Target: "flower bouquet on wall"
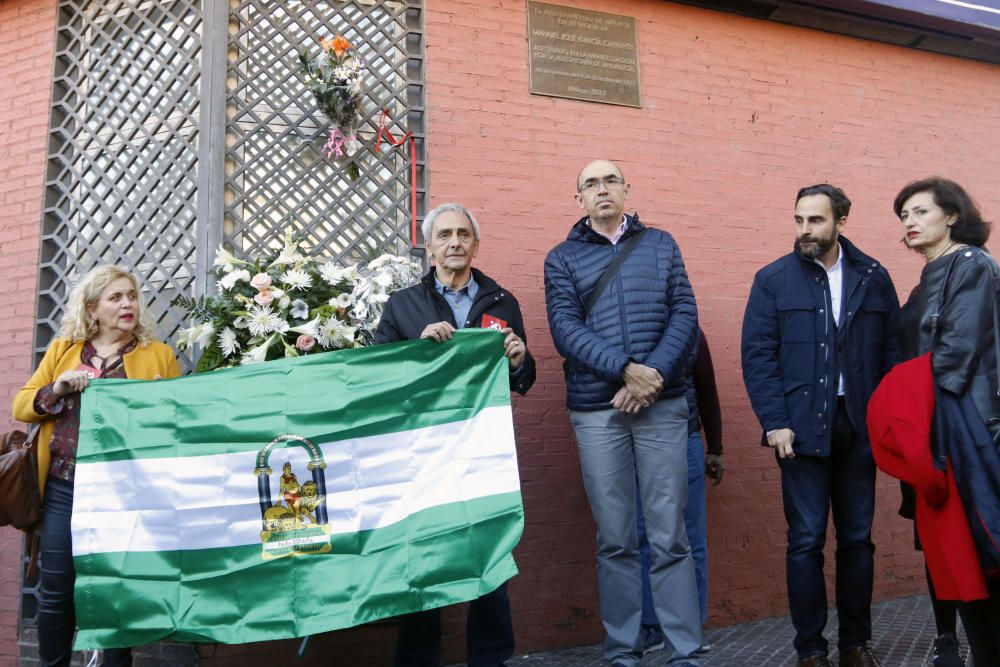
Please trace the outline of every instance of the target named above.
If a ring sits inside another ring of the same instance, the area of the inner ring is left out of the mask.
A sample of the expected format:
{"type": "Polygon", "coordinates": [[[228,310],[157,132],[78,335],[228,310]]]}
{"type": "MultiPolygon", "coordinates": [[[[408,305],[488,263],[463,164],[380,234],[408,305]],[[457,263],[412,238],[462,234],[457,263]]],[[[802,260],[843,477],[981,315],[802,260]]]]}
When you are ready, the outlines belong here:
{"type": "Polygon", "coordinates": [[[312,93],[320,110],[333,124],[329,138],[323,149],[328,158],[345,167],[348,175],[352,181],[357,179],[360,173],[356,158],[361,146],[356,133],[361,122],[362,92],[363,62],[351,43],[341,35],[331,40],[321,40],[322,50],[319,56],[311,59],[306,52],[301,52],[298,57],[300,67],[299,72],[303,78],[306,86],[312,93]]]}
{"type": "Polygon", "coordinates": [[[421,278],[421,264],[410,258],[385,254],[366,264],[343,267],[331,262],[322,263],[302,253],[299,243],[288,234],[281,250],[266,257],[244,262],[220,247],[215,260],[218,294],[197,298],[179,296],[172,303],[187,311],[193,325],[179,333],[177,343],[179,350],[198,345],[204,350],[196,365],[197,372],[370,344],[385,304],[394,290],[416,284],[421,278]]]}

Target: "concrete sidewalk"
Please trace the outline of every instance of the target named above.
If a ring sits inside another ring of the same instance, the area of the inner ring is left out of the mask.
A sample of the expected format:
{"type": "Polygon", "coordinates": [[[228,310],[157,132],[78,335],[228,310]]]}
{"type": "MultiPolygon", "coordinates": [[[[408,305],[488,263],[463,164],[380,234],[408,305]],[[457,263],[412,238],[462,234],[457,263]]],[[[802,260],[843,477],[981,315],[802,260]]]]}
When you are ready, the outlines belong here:
{"type": "MultiPolygon", "coordinates": [[[[930,665],[930,651],[936,633],[929,597],[922,596],[901,599],[875,604],[872,609],[873,635],[872,645],[884,667],[921,667],[930,665]]],[[[783,617],[751,623],[708,630],[704,636],[712,648],[702,659],[703,667],[763,667],[796,666],[796,661],[792,641],[794,634],[789,618],[783,617]]],[[[600,645],[517,656],[508,662],[508,667],[603,667],[608,664],[603,660],[600,645]]],[[[825,635],[831,639],[831,658],[836,662],[836,636],[837,620],[835,612],[831,612],[825,635]]],[[[663,650],[647,655],[642,662],[643,666],[665,665],[667,656],[663,650]]],[[[964,656],[968,651],[964,635],[959,631],[964,656]]]]}

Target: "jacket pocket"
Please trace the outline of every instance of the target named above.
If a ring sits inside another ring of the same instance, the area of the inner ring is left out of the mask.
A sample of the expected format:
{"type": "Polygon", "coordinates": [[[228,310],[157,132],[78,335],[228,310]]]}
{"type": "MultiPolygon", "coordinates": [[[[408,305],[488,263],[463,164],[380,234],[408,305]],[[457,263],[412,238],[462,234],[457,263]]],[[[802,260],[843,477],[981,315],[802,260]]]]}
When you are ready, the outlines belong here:
{"type": "Polygon", "coordinates": [[[778,311],[781,337],[781,342],[801,342],[806,343],[815,341],[816,333],[816,303],[814,299],[808,296],[784,296],[776,299],[776,307],[778,311]]]}
{"type": "Polygon", "coordinates": [[[787,380],[783,379],[782,383],[783,393],[788,396],[804,389],[807,391],[811,384],[808,380],[802,379],[789,379],[787,380]]]}

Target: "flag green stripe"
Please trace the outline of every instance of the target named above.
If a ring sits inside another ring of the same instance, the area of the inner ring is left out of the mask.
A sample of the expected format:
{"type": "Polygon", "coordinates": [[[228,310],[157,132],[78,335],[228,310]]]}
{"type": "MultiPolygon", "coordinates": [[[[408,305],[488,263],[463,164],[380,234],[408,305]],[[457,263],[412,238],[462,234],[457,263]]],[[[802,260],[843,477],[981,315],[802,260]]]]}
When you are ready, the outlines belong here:
{"type": "Polygon", "coordinates": [[[517,573],[511,553],[524,529],[520,493],[515,492],[432,508],[386,528],[333,537],[331,553],[263,560],[261,545],[221,549],[163,552],[126,552],[91,554],[73,559],[77,574],[75,597],[79,630],[76,649],[139,645],[163,639],[231,643],[291,638],[344,628],[387,617],[470,600],[489,592],[517,573]]]}
{"type": "Polygon", "coordinates": [[[278,435],[289,433],[304,436],[317,443],[403,431],[468,419],[485,407],[510,404],[507,362],[502,353],[502,335],[492,330],[461,330],[446,344],[422,340],[314,355],[160,381],[98,380],[82,394],[79,466],[92,462],[147,458],[189,457],[258,450],[278,435]],[[283,384],[283,395],[276,399],[274,385],[283,384]],[[317,396],[316,387],[324,387],[324,394],[317,396]]]}

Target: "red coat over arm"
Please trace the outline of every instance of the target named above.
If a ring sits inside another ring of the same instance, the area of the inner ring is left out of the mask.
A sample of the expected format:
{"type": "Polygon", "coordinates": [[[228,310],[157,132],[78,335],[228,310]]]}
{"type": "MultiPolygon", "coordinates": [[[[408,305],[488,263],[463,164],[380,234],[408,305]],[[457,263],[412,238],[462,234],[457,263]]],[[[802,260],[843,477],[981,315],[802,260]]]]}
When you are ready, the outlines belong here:
{"type": "Polygon", "coordinates": [[[945,472],[934,467],[930,446],[931,425],[935,407],[934,384],[929,353],[898,365],[885,377],[873,394],[868,405],[867,421],[874,458],[880,470],[913,486],[917,497],[916,526],[938,599],[970,601],[989,597],[982,569],[950,462],[945,472]]]}

